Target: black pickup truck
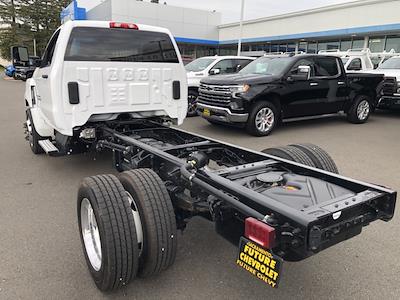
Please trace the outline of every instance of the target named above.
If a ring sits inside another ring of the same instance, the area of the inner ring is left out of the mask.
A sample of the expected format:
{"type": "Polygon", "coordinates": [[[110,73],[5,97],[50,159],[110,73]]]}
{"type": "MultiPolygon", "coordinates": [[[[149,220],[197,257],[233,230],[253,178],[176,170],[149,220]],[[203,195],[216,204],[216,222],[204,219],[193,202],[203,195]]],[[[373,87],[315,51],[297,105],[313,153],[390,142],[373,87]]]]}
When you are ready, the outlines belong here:
{"type": "Polygon", "coordinates": [[[377,105],[378,96],[383,85],[384,75],[374,74],[346,73],[342,61],[338,58],[332,56],[314,55],[297,55],[299,56],[274,58],[268,57],[262,57],[252,62],[237,74],[220,76],[214,76],[203,79],[199,88],[198,107],[199,113],[211,123],[226,123],[245,127],[250,134],[257,136],[267,136],[281,120],[286,119],[329,114],[345,111],[349,121],[358,124],[366,122],[377,105]]]}

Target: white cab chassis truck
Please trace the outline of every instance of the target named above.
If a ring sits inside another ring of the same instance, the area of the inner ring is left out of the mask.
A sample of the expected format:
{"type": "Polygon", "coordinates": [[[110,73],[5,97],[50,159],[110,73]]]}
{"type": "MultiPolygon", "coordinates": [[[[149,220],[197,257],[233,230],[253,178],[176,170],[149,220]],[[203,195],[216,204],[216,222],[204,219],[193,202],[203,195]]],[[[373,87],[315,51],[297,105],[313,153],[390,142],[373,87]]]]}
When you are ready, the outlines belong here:
{"type": "Polygon", "coordinates": [[[33,152],[56,152],[64,154],[79,151],[82,145],[78,140],[79,136],[91,138],[94,133],[92,124],[113,120],[121,117],[142,118],[165,118],[176,124],[181,124],[186,116],[187,108],[187,84],[186,73],[175,40],[167,29],[152,26],[100,21],[71,21],[60,27],[53,35],[49,42],[40,65],[26,85],[25,97],[27,109],[27,127],[33,152]],[[85,130],[89,125],[90,129],[85,130]]]}
{"type": "Polygon", "coordinates": [[[396,192],[383,187],[347,178],[338,174],[337,166],[327,153],[316,145],[302,144],[267,149],[263,152],[253,151],[170,127],[165,122],[181,124],[187,112],[187,92],[186,75],[177,46],[168,30],[149,26],[113,22],[71,21],[62,26],[51,39],[40,65],[27,83],[26,93],[27,131],[31,148],[36,155],[43,151],[53,155],[63,155],[89,151],[112,150],[115,168],[120,172],[117,176],[109,174],[92,176],[83,179],[79,187],[77,198],[77,216],[84,257],[95,284],[101,291],[110,291],[124,286],[137,277],[148,277],[162,272],[173,264],[177,253],[178,230],[183,230],[192,217],[199,216],[215,223],[216,232],[238,247],[238,256],[227,258],[265,284],[277,288],[281,277],[283,261],[299,261],[361,233],[363,227],[377,220],[389,221],[394,216],[396,192]]]}

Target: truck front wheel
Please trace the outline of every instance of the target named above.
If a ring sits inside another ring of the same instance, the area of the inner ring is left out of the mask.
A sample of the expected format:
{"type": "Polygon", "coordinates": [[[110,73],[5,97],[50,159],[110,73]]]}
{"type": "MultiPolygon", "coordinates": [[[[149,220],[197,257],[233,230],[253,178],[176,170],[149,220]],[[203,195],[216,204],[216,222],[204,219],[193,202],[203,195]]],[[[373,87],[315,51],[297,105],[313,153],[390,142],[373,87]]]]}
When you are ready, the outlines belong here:
{"type": "Polygon", "coordinates": [[[367,96],[362,95],[356,97],[353,104],[347,113],[347,117],[349,122],[356,124],[360,124],[365,123],[368,119],[370,115],[372,110],[370,98],[367,96]]]}
{"type": "Polygon", "coordinates": [[[43,137],[38,134],[35,128],[32,116],[30,109],[26,109],[26,129],[27,139],[29,143],[31,149],[34,154],[38,154],[45,153],[39,144],[39,141],[44,139],[43,137]]]}
{"type": "Polygon", "coordinates": [[[272,132],[276,125],[278,121],[278,113],[276,107],[272,103],[268,102],[257,102],[252,108],[250,112],[248,121],[246,127],[247,132],[252,135],[260,137],[261,136],[267,136],[272,132]]]}

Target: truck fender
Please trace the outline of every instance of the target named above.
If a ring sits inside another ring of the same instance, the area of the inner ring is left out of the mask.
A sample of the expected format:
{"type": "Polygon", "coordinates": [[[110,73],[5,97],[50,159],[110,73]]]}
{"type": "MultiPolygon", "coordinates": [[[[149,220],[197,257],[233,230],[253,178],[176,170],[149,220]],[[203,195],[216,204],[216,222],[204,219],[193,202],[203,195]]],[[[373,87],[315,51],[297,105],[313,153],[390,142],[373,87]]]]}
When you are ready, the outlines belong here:
{"type": "Polygon", "coordinates": [[[50,127],[41,115],[40,109],[37,107],[31,107],[30,109],[34,126],[38,134],[43,137],[53,137],[54,135],[54,131],[52,127],[50,127]]]}

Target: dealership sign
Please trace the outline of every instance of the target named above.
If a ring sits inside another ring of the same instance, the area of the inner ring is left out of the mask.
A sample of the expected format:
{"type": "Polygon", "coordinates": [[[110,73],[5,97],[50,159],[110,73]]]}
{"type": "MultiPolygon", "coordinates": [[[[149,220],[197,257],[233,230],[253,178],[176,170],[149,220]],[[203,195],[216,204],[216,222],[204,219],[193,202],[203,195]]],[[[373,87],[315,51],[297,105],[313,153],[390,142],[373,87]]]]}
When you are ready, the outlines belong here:
{"type": "Polygon", "coordinates": [[[61,20],[62,24],[69,20],[86,20],[86,10],[87,9],[78,7],[77,1],[75,0],[73,2],[69,4],[66,8],[63,9],[60,15],[61,20]]]}

